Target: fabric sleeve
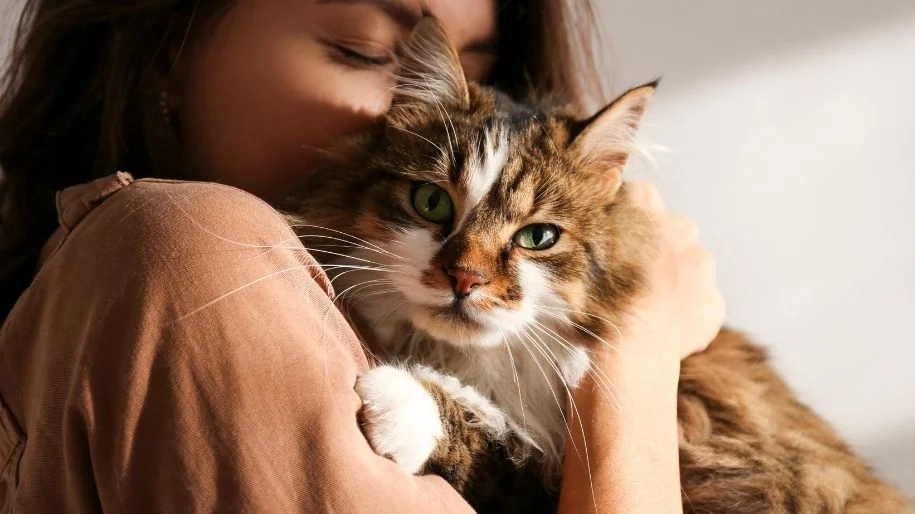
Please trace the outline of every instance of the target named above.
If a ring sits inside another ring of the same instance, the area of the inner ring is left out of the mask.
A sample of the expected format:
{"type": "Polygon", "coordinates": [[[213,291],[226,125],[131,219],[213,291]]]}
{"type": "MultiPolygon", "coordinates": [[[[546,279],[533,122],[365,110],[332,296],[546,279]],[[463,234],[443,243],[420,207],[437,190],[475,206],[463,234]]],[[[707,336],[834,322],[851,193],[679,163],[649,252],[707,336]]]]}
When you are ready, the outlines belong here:
{"type": "Polygon", "coordinates": [[[361,403],[353,389],[356,376],[367,366],[359,342],[329,298],[327,279],[275,211],[247,193],[216,185],[138,181],[106,201],[69,236],[100,245],[95,251],[73,255],[71,269],[93,266],[91,292],[83,299],[88,331],[77,378],[72,388],[67,426],[68,454],[75,457],[84,439],[103,512],[373,512],[471,512],[469,506],[441,478],[408,476],[391,462],[374,454],[360,431],[355,415],[361,403]]]}

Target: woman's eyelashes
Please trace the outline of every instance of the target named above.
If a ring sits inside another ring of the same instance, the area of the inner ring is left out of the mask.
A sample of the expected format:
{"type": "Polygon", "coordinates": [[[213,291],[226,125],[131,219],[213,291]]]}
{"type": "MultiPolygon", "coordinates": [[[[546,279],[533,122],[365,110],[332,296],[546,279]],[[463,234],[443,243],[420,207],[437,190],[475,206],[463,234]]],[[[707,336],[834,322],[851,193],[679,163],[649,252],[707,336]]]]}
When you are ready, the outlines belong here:
{"type": "Polygon", "coordinates": [[[366,68],[385,67],[394,63],[394,57],[392,52],[379,50],[371,51],[353,48],[356,46],[343,43],[326,40],[322,42],[330,50],[332,57],[339,62],[348,66],[362,69],[366,68]]]}

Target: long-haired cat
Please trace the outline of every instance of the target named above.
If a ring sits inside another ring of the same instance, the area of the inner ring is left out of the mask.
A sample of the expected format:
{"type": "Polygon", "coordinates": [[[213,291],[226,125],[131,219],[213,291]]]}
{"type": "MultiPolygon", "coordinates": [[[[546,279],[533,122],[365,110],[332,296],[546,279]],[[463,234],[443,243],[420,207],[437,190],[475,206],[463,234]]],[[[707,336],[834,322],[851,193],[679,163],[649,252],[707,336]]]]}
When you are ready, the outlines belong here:
{"type": "MultiPolygon", "coordinates": [[[[389,114],[382,123],[330,150],[325,166],[285,207],[307,247],[321,260],[343,302],[370,328],[387,362],[359,378],[356,388],[364,402],[360,421],[373,448],[409,472],[441,474],[480,512],[555,512],[561,459],[568,430],[565,407],[569,392],[586,373],[595,373],[610,395],[612,386],[589,362],[589,347],[614,343],[628,303],[643,285],[643,267],[652,254],[647,217],[629,203],[621,178],[639,123],[656,86],[652,83],[629,91],[590,119],[580,121],[561,109],[539,109],[516,102],[491,89],[466,82],[456,54],[437,21],[425,19],[402,49],[400,79],[389,114]]],[[[902,496],[879,479],[824,422],[795,398],[767,363],[765,353],[731,330],[723,330],[707,350],[684,361],[679,388],[680,464],[685,512],[818,513],[894,513],[906,508],[902,496]]]]}

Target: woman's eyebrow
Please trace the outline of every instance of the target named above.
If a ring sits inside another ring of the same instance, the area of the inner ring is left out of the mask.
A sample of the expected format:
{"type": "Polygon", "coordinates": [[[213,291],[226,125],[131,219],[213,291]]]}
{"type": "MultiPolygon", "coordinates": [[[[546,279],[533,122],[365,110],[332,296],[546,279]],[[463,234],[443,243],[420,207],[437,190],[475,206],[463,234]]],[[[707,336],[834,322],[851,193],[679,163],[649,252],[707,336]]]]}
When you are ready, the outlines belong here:
{"type": "Polygon", "coordinates": [[[378,9],[404,27],[409,29],[416,25],[422,18],[422,11],[415,10],[400,0],[319,0],[318,4],[366,4],[378,9]]]}

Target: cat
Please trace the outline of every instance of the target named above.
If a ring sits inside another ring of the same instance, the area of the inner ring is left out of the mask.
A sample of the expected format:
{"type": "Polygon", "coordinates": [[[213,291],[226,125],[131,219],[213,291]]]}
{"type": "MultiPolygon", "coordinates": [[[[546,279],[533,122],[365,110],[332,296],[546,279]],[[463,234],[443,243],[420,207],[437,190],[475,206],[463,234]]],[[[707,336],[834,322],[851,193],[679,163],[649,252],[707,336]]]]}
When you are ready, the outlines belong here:
{"type": "MultiPolygon", "coordinates": [[[[337,300],[370,330],[385,363],[360,376],[355,387],[363,401],[359,419],[373,449],[409,472],[442,475],[478,512],[555,512],[566,435],[568,394],[591,369],[588,348],[613,343],[629,305],[644,286],[644,268],[653,253],[647,217],[629,201],[621,175],[634,145],[636,132],[657,84],[652,83],[632,89],[585,121],[564,108],[541,108],[514,101],[499,91],[466,81],[456,52],[437,20],[422,20],[403,47],[391,109],[382,122],[330,149],[321,168],[282,207],[307,248],[318,258],[339,293],[337,300]]],[[[767,363],[765,351],[726,327],[705,351],[683,361],[678,396],[680,463],[685,513],[903,512],[908,503],[896,490],[881,481],[821,419],[799,402],[767,363]]]]}

